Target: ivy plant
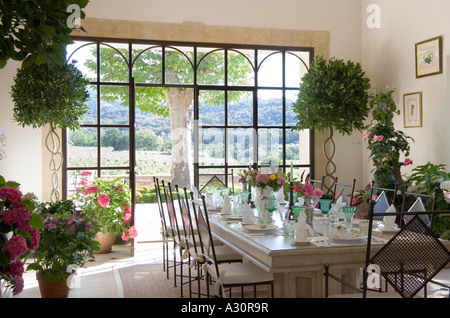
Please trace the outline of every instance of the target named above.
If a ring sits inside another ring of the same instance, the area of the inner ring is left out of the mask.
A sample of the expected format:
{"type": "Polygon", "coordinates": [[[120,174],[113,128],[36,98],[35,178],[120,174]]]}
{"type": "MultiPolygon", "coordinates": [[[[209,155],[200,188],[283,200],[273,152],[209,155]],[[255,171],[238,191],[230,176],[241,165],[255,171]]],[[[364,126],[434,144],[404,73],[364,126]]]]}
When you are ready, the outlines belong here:
{"type": "Polygon", "coordinates": [[[85,102],[88,100],[89,96],[87,88],[88,83],[79,70],[72,64],[56,65],[42,64],[19,69],[14,80],[15,84],[12,87],[11,95],[15,104],[13,111],[13,119],[22,126],[30,126],[34,128],[38,128],[50,123],[55,128],[68,128],[74,130],[80,127],[79,121],[88,112],[88,108],[85,102]]]}
{"type": "MultiPolygon", "coordinates": [[[[70,35],[74,27],[72,17],[77,18],[84,19],[85,13],[81,10],[86,7],[90,0],[44,0],[0,0],[0,32],[2,35],[0,38],[0,68],[4,67],[9,59],[22,61],[22,66],[25,67],[35,64],[47,63],[54,64],[64,64],[65,60],[65,51],[66,45],[73,42],[70,35]],[[79,12],[75,10],[79,8],[79,12]]],[[[83,30],[81,26],[78,27],[83,30]]]]}
{"type": "Polygon", "coordinates": [[[336,58],[332,58],[327,61],[321,56],[316,56],[310,67],[309,72],[303,76],[298,99],[293,105],[293,110],[297,118],[296,130],[309,129],[316,129],[320,131],[327,129],[334,129],[338,131],[342,134],[350,135],[355,129],[360,130],[364,127],[363,123],[369,113],[368,99],[369,95],[367,91],[371,87],[369,79],[365,77],[365,73],[359,63],[355,63],[351,61],[345,62],[336,58]]]}

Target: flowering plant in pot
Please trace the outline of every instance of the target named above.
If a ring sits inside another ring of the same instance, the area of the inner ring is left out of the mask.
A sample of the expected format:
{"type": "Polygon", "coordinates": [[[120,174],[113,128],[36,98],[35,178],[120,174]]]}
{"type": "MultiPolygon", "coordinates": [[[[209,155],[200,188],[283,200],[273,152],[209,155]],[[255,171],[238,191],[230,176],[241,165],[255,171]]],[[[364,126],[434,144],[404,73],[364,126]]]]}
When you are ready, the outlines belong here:
{"type": "Polygon", "coordinates": [[[33,212],[35,208],[33,200],[37,198],[32,194],[27,194],[23,195],[19,188],[19,183],[7,181],[0,175],[0,286],[0,296],[3,297],[2,292],[10,293],[11,290],[14,295],[19,294],[23,288],[23,281],[24,263],[22,260],[33,250],[39,245],[40,239],[39,229],[41,228],[42,222],[39,216],[33,212]]]}
{"type": "Polygon", "coordinates": [[[126,186],[124,178],[106,179],[108,178],[91,178],[91,173],[86,171],[81,174],[82,178],[77,187],[75,193],[72,197],[75,203],[82,211],[82,213],[97,221],[100,227],[100,232],[104,234],[109,233],[121,236],[124,241],[137,237],[137,232],[135,227],[131,225],[131,190],[126,186]]]}
{"type": "MultiPolygon", "coordinates": [[[[67,294],[61,297],[67,297],[68,292],[67,281],[69,275],[75,273],[77,268],[85,266],[86,261],[94,261],[93,251],[99,249],[99,244],[94,240],[96,233],[98,227],[94,221],[85,215],[76,216],[75,207],[72,201],[64,201],[60,200],[53,202],[41,202],[37,203],[38,213],[42,216],[43,226],[40,232],[40,242],[38,246],[31,255],[33,256],[33,262],[28,265],[27,270],[37,270],[37,278],[41,285],[41,276],[45,281],[52,282],[59,281],[64,287],[67,294]]],[[[44,298],[43,291],[41,288],[41,294],[44,298]]]]}

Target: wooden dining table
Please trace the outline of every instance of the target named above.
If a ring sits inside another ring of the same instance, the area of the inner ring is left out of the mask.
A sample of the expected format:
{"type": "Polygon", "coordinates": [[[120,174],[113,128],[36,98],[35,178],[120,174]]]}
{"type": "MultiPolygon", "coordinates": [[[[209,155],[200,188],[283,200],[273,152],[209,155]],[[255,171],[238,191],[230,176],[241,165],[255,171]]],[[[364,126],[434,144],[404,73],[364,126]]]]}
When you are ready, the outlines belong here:
{"type": "MultiPolygon", "coordinates": [[[[279,298],[321,298],[325,297],[325,286],[324,267],[327,263],[333,274],[354,285],[356,284],[361,270],[365,263],[365,259],[367,243],[363,241],[356,244],[346,244],[331,242],[326,234],[329,230],[323,229],[323,218],[320,214],[320,210],[315,213],[313,226],[315,231],[314,236],[308,238],[310,242],[309,244],[295,245],[292,235],[285,235],[282,226],[282,214],[275,210],[272,217],[273,223],[280,229],[269,232],[260,233],[247,230],[241,220],[223,216],[219,213],[209,212],[210,225],[213,235],[242,255],[246,261],[252,262],[267,271],[274,275],[274,297],[279,298]]],[[[371,251],[376,252],[394,234],[387,234],[374,230],[371,251]]],[[[354,291],[331,279],[328,286],[329,294],[353,293],[354,291]]],[[[336,229],[331,228],[331,233],[336,229]]],[[[357,228],[352,231],[359,231],[357,228]]]]}

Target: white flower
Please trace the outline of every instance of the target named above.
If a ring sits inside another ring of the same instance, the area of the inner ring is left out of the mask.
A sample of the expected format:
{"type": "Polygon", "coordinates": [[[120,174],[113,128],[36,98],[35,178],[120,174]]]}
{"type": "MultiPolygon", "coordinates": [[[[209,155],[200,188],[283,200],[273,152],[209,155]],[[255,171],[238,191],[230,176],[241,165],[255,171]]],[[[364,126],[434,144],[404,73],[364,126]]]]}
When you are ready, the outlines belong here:
{"type": "Polygon", "coordinates": [[[450,191],[450,180],[444,180],[446,181],[442,181],[440,184],[440,188],[443,190],[445,190],[450,191]]]}

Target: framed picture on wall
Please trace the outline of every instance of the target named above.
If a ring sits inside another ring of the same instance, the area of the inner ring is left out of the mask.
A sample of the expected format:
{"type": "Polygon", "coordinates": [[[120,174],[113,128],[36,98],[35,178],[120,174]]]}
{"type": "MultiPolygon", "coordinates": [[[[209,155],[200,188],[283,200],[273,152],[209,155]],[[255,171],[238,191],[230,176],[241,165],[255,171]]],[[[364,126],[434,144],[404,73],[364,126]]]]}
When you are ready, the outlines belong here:
{"type": "Polygon", "coordinates": [[[418,127],[422,127],[422,92],[416,92],[403,95],[403,102],[404,124],[404,128],[418,127]]]}
{"type": "Polygon", "coordinates": [[[442,35],[419,43],[416,43],[415,47],[416,67],[416,78],[418,78],[443,73],[442,64],[442,35]]]}

